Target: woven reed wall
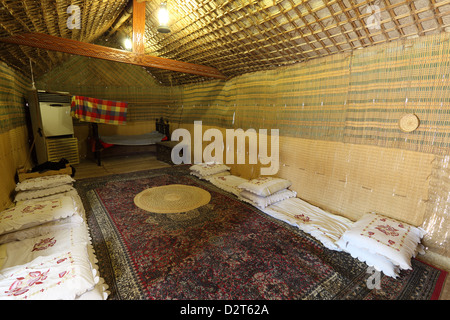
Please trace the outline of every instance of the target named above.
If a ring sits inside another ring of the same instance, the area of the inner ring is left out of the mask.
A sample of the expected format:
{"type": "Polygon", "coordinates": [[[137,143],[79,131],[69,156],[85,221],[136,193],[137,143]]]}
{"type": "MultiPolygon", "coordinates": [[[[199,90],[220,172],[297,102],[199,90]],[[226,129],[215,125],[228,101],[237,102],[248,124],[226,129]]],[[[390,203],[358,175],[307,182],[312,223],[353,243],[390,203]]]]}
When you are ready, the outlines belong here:
{"type": "Polygon", "coordinates": [[[15,187],[15,180],[14,178],[16,171],[19,167],[27,165],[27,157],[29,148],[28,141],[28,133],[26,125],[26,118],[24,104],[24,98],[27,90],[30,85],[30,81],[17,73],[3,63],[0,63],[0,178],[0,210],[4,209],[12,204],[11,199],[11,195],[15,187]]]}
{"type": "Polygon", "coordinates": [[[182,121],[186,123],[201,119],[204,124],[239,128],[278,128],[281,135],[303,138],[382,146],[436,154],[446,154],[450,145],[450,112],[448,112],[450,100],[450,34],[440,34],[358,50],[351,54],[339,54],[284,68],[244,75],[225,82],[215,81],[202,84],[177,87],[177,101],[161,111],[174,122],[182,121]],[[412,133],[405,133],[398,129],[398,120],[406,113],[414,113],[420,118],[420,127],[412,133]]]}
{"type": "Polygon", "coordinates": [[[376,48],[356,52],[352,58],[352,66],[348,106],[347,110],[344,142],[358,143],[405,149],[437,154],[447,154],[450,143],[449,135],[450,131],[450,42],[449,34],[443,34],[416,40],[394,43],[376,48]],[[406,113],[414,113],[420,118],[420,127],[412,133],[404,133],[398,129],[398,122],[401,116],[406,113]]]}
{"type": "Polygon", "coordinates": [[[244,75],[225,82],[213,81],[195,85],[188,85],[176,88],[181,98],[169,108],[163,110],[165,116],[169,117],[175,123],[182,121],[186,123],[201,119],[204,124],[235,128],[278,128],[281,135],[317,139],[323,139],[337,141],[342,140],[345,122],[345,112],[350,72],[350,56],[346,54],[338,54],[327,58],[314,60],[287,68],[283,68],[244,75]]]}

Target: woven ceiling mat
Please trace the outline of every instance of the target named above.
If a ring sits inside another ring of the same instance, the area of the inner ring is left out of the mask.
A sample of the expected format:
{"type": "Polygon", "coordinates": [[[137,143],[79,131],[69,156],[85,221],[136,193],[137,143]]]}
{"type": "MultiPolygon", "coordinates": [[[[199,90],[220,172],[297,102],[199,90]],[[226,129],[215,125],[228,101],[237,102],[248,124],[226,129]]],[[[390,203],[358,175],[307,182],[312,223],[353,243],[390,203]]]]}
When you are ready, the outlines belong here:
{"type": "MultiPolygon", "coordinates": [[[[449,31],[450,17],[450,1],[426,0],[407,1],[391,0],[341,0],[337,1],[315,0],[310,1],[290,0],[235,0],[203,1],[168,0],[168,7],[171,17],[170,27],[172,33],[162,34],[157,32],[158,23],[156,14],[160,4],[160,0],[148,0],[146,6],[146,53],[158,56],[215,67],[228,77],[232,77],[246,73],[283,66],[337,53],[397,40],[445,31],[449,31]]],[[[205,80],[201,77],[152,69],[153,74],[165,84],[178,84],[205,80]]]]}
{"type": "Polygon", "coordinates": [[[209,203],[211,197],[210,193],[198,187],[175,184],[170,185],[150,188],[149,188],[136,195],[133,202],[140,208],[147,211],[157,213],[178,213],[190,211],[198,208],[209,203]]]}
{"type": "MultiPolygon", "coordinates": [[[[0,37],[6,37],[31,32],[36,32],[90,43],[95,41],[101,36],[106,34],[116,20],[121,16],[129,1],[128,0],[106,1],[76,0],[42,1],[27,0],[17,1],[0,1],[0,37]],[[78,6],[80,10],[80,29],[67,27],[68,19],[73,15],[66,12],[71,5],[78,6]]],[[[42,75],[67,59],[70,55],[39,49],[2,43],[0,47],[0,59],[28,75],[30,74],[30,59],[33,66],[33,72],[35,76],[42,75]]]]}
{"type": "MultiPolygon", "coordinates": [[[[161,0],[147,0],[146,5],[145,54],[214,67],[228,77],[232,77],[251,72],[279,67],[333,54],[402,39],[450,31],[450,0],[313,0],[309,1],[291,0],[218,0],[214,1],[196,0],[168,0],[171,34],[162,34],[157,31],[157,14],[161,0]]],[[[131,37],[132,25],[131,1],[93,1],[85,0],[39,1],[25,0],[21,1],[3,0],[0,4],[0,37],[29,32],[38,32],[88,42],[95,42],[121,49],[125,34],[131,37]],[[79,6],[81,11],[81,29],[67,29],[67,7],[72,4],[79,6]]],[[[36,75],[42,74],[61,62],[67,55],[14,45],[1,45],[0,59],[28,74],[30,58],[34,64],[36,75]]],[[[152,68],[148,70],[163,84],[174,85],[209,80],[203,77],[152,68]]]]}

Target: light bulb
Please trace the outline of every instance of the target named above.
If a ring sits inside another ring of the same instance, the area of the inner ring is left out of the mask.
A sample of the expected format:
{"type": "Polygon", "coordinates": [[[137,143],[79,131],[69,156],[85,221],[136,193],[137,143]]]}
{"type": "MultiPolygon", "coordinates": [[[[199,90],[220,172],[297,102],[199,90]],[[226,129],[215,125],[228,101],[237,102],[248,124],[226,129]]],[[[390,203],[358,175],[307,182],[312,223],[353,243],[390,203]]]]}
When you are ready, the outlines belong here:
{"type": "Polygon", "coordinates": [[[161,5],[161,7],[158,14],[158,17],[160,25],[166,25],[167,27],[169,20],[169,14],[166,5],[161,5]]]}
{"type": "Polygon", "coordinates": [[[169,18],[169,13],[167,9],[167,4],[162,2],[158,13],[158,18],[159,22],[158,31],[163,33],[167,33],[171,31],[170,30],[168,26],[169,18]]]}
{"type": "Polygon", "coordinates": [[[124,45],[126,50],[131,50],[132,48],[132,41],[128,38],[127,37],[124,41],[124,45]]]}

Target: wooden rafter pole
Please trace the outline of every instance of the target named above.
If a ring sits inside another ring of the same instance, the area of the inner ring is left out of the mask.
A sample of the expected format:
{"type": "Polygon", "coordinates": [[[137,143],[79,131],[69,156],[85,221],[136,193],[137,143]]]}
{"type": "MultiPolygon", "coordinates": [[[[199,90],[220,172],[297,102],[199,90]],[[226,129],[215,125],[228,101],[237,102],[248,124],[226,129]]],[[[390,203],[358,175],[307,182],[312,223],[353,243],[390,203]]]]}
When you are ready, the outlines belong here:
{"type": "Polygon", "coordinates": [[[144,54],[145,34],[145,12],[146,2],[138,2],[138,0],[133,0],[133,17],[132,15],[133,21],[133,45],[132,43],[133,52],[137,53],[144,54]]]}
{"type": "Polygon", "coordinates": [[[112,61],[125,63],[147,67],[162,69],[220,79],[226,78],[222,73],[215,68],[196,64],[188,63],[170,59],[158,57],[117,49],[102,46],[78,41],[70,39],[62,38],[40,33],[25,33],[4,38],[0,38],[0,42],[22,45],[60,52],[61,52],[112,61]]]}

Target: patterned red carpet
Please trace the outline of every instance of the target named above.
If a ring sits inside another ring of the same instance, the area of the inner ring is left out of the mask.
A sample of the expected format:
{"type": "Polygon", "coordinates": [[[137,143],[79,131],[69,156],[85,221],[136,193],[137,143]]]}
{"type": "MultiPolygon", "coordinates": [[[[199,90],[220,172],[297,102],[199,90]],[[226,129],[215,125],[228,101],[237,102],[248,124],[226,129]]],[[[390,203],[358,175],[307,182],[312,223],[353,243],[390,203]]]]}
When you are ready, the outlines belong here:
{"type": "Polygon", "coordinates": [[[399,279],[373,275],[365,265],[345,253],[328,250],[308,235],[270,217],[209,184],[189,175],[188,166],[181,166],[120,175],[80,180],[75,185],[84,203],[95,250],[99,261],[100,273],[110,288],[110,299],[132,300],[137,299],[249,299],[253,300],[272,299],[294,300],[301,299],[435,299],[446,273],[413,259],[413,271],[403,272],[399,279]],[[148,188],[169,184],[184,184],[202,188],[211,193],[211,201],[206,205],[194,210],[182,213],[166,214],[151,213],[137,207],[133,201],[135,195],[148,188]],[[372,288],[379,279],[379,288],[372,288]]]}

